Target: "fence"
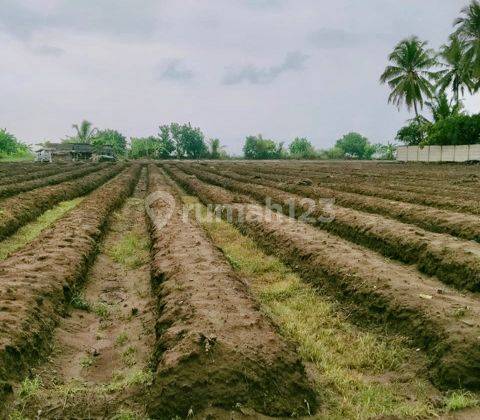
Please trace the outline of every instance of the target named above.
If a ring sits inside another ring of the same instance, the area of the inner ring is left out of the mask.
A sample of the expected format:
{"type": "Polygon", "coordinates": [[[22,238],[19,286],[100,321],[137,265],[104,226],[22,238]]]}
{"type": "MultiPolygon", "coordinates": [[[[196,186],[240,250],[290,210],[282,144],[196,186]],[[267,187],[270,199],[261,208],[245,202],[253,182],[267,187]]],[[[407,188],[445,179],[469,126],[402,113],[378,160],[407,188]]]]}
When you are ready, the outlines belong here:
{"type": "Polygon", "coordinates": [[[426,146],[422,147],[418,146],[401,146],[397,148],[397,154],[396,158],[398,161],[413,162],[455,162],[480,161],[480,144],[474,144],[470,145],[444,146],[426,146]]]}

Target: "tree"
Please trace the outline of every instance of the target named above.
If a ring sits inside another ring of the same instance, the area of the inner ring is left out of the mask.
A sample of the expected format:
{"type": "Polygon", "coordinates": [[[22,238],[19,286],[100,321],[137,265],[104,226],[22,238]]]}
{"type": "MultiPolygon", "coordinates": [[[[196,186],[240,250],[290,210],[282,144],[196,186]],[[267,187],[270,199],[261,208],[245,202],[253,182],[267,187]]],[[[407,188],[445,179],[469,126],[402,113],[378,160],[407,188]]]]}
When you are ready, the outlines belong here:
{"type": "Polygon", "coordinates": [[[163,125],[159,127],[159,133],[158,137],[159,141],[157,153],[157,157],[164,159],[170,158],[172,153],[175,149],[175,146],[170,134],[170,130],[168,125],[163,125]]]}
{"type": "Polygon", "coordinates": [[[100,150],[102,146],[111,146],[114,152],[118,156],[124,156],[126,152],[126,138],[119,132],[115,130],[111,129],[97,131],[95,136],[91,140],[91,144],[98,150],[100,150]]]}
{"type": "Polygon", "coordinates": [[[223,156],[225,153],[219,139],[217,138],[212,138],[214,139],[210,139],[209,144],[210,148],[209,153],[211,159],[220,159],[223,153],[223,156]]]}
{"type": "Polygon", "coordinates": [[[470,5],[463,8],[461,12],[463,16],[460,17],[455,20],[454,24],[457,28],[455,34],[465,45],[465,59],[471,64],[474,77],[475,77],[475,90],[480,89],[480,2],[477,0],[473,0],[470,5]]]}
{"type": "Polygon", "coordinates": [[[422,144],[435,145],[462,145],[480,143],[480,114],[475,115],[456,115],[445,118],[431,125],[428,129],[428,136],[422,144]]]}
{"type": "Polygon", "coordinates": [[[385,144],[378,144],[374,145],[375,151],[376,159],[385,160],[394,160],[395,158],[396,145],[389,143],[385,144]]]}
{"type": "Polygon", "coordinates": [[[403,143],[407,145],[419,145],[425,142],[427,137],[429,127],[431,123],[423,117],[419,116],[408,121],[407,125],[403,127],[397,132],[396,139],[403,143]]]}
{"type": "Polygon", "coordinates": [[[426,106],[430,109],[434,120],[436,122],[442,119],[450,117],[450,116],[459,115],[462,109],[462,104],[457,102],[454,103],[454,99],[449,100],[445,92],[441,91],[430,101],[426,102],[426,106]]]}
{"type": "Polygon", "coordinates": [[[76,130],[77,136],[76,134],[75,140],[81,143],[89,143],[89,145],[96,134],[98,130],[97,129],[92,127],[92,123],[86,120],[83,120],[80,125],[74,124],[71,126],[76,130]]]}
{"type": "Polygon", "coordinates": [[[455,34],[450,37],[450,42],[441,47],[439,55],[443,60],[443,65],[447,68],[439,72],[438,86],[443,91],[450,87],[452,89],[456,103],[460,105],[460,93],[463,97],[466,89],[472,94],[474,87],[473,67],[470,61],[465,57],[466,43],[455,34]]]}
{"type": "Polygon", "coordinates": [[[131,138],[130,143],[130,149],[129,153],[130,157],[134,159],[145,158],[154,158],[157,156],[158,148],[158,138],[152,136],[147,137],[139,138],[131,138]]]}
{"type": "Polygon", "coordinates": [[[297,158],[311,158],[315,157],[315,150],[313,146],[308,139],[296,137],[289,146],[288,148],[291,156],[297,158]]]}
{"type": "Polygon", "coordinates": [[[27,146],[18,140],[14,135],[10,133],[5,129],[0,129],[0,158],[11,157],[19,158],[26,157],[31,155],[30,151],[27,146]]]}
{"type": "Polygon", "coordinates": [[[263,138],[261,134],[255,136],[247,136],[243,147],[244,155],[246,159],[279,159],[283,152],[283,143],[277,144],[275,141],[263,138]]]}
{"type": "Polygon", "coordinates": [[[346,156],[358,159],[370,159],[375,151],[375,148],[369,143],[368,139],[357,133],[352,132],[343,136],[341,139],[337,140],[335,147],[341,150],[345,156],[346,156]]]}
{"type": "Polygon", "coordinates": [[[388,85],[392,91],[387,102],[393,103],[398,107],[405,103],[409,111],[414,107],[415,114],[418,118],[418,107],[423,108],[424,98],[432,98],[435,89],[431,81],[435,80],[439,75],[431,69],[438,64],[432,50],[426,48],[427,43],[418,39],[417,37],[411,37],[398,43],[389,57],[390,65],[387,66],[379,81],[388,85]]]}

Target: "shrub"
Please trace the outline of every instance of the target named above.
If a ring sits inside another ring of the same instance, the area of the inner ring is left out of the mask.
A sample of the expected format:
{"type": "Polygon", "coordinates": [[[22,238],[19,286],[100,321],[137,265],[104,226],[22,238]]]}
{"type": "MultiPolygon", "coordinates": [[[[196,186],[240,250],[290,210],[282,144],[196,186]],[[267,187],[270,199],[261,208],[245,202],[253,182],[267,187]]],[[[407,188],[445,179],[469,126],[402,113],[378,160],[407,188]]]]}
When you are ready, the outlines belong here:
{"type": "Polygon", "coordinates": [[[445,118],[431,125],[428,129],[428,134],[426,139],[422,144],[435,145],[459,145],[480,143],[480,114],[474,115],[458,115],[445,118]]]}

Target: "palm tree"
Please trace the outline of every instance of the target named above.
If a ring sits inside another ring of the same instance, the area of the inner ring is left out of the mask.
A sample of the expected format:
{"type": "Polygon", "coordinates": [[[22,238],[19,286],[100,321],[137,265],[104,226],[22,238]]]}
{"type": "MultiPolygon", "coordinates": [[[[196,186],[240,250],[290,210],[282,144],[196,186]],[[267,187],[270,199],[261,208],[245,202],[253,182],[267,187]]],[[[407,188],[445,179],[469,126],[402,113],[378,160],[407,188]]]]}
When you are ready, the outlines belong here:
{"type": "Polygon", "coordinates": [[[72,126],[76,131],[77,132],[77,136],[76,136],[79,142],[84,143],[91,143],[91,142],[93,138],[96,134],[98,130],[97,129],[92,127],[92,123],[86,120],[83,120],[80,125],[74,124],[72,126]]]}
{"type": "Polygon", "coordinates": [[[477,0],[473,0],[471,4],[463,8],[461,12],[463,15],[455,20],[454,24],[457,28],[455,33],[458,37],[461,40],[466,43],[465,58],[472,63],[474,75],[476,79],[476,90],[480,89],[480,6],[480,2],[477,0]]]}
{"type": "Polygon", "coordinates": [[[431,81],[435,80],[438,76],[438,72],[432,71],[432,68],[436,66],[437,62],[433,50],[426,48],[427,43],[413,36],[398,43],[389,57],[390,65],[385,70],[380,79],[380,83],[387,83],[392,91],[387,102],[394,103],[398,108],[404,102],[409,110],[414,109],[416,117],[418,117],[418,106],[423,109],[424,97],[429,98],[433,96],[435,90],[431,81]]]}
{"type": "Polygon", "coordinates": [[[444,90],[451,86],[456,103],[460,104],[460,92],[463,98],[466,87],[471,94],[474,89],[474,82],[473,67],[468,59],[466,59],[465,54],[467,44],[454,34],[450,38],[450,43],[446,44],[442,46],[439,55],[443,59],[446,69],[439,72],[440,77],[438,83],[439,89],[444,90]]]}
{"type": "Polygon", "coordinates": [[[451,116],[459,115],[462,109],[462,105],[461,102],[454,102],[454,99],[449,100],[446,93],[444,91],[440,91],[432,100],[425,103],[430,110],[432,114],[434,121],[437,122],[440,120],[447,118],[451,116]]]}

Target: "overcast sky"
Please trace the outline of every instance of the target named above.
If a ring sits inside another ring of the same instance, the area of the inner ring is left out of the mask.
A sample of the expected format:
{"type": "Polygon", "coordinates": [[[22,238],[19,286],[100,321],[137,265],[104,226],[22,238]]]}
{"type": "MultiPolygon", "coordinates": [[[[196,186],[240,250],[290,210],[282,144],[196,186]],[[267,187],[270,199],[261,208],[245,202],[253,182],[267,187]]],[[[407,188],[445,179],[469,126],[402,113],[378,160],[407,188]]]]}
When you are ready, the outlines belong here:
{"type": "MultiPolygon", "coordinates": [[[[100,128],[116,128],[128,136],[144,136],[158,133],[158,125],[174,121],[191,123],[202,128],[208,137],[219,137],[231,153],[239,153],[246,135],[260,133],[272,139],[288,142],[296,136],[307,136],[317,148],[328,148],[344,133],[357,130],[374,142],[391,141],[408,114],[387,103],[388,89],[377,83],[388,54],[399,40],[415,33],[435,48],[445,42],[452,29],[452,23],[467,0],[77,0],[0,0],[0,41],[2,47],[0,125],[30,144],[47,139],[56,140],[72,133],[71,124],[86,118],[100,128]]],[[[476,112],[480,110],[479,95],[466,100],[467,109],[476,112]]]]}

